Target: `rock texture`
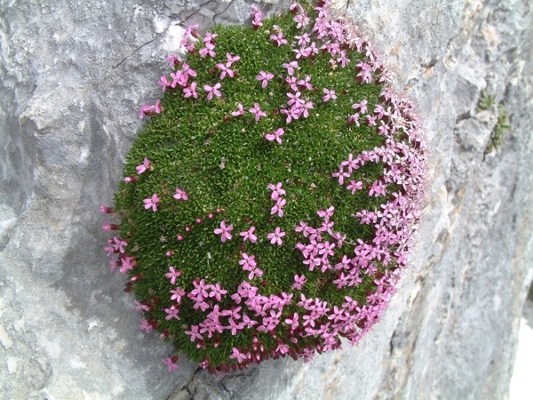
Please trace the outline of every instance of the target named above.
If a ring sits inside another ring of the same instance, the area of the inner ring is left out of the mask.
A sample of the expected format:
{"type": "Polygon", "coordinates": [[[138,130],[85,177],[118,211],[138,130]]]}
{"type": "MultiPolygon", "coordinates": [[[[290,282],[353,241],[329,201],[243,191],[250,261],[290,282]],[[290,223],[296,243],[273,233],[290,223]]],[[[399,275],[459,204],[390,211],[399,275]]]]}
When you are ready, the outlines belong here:
{"type": "MultiPolygon", "coordinates": [[[[398,88],[419,102],[431,153],[426,206],[411,266],[383,320],[358,347],[323,355],[308,364],[287,360],[273,361],[222,377],[212,376],[181,359],[179,372],[169,374],[161,362],[172,350],[154,335],[141,333],[131,297],[123,291],[123,276],[110,274],[103,248],[106,238],[100,228],[99,204],[110,203],[120,175],[122,161],[140,126],[137,116],[138,106],[159,96],[158,78],[166,69],[163,59],[174,48],[182,26],[198,22],[206,30],[213,22],[241,23],[246,19],[250,2],[169,0],[109,1],[44,0],[39,2],[3,1],[0,6],[0,324],[0,399],[70,399],[74,398],[119,399],[422,399],[497,399],[506,398],[521,312],[533,266],[533,103],[533,8],[529,0],[355,0],[340,4],[375,42],[398,78],[398,88]],[[483,88],[508,110],[512,127],[497,153],[484,154],[497,120],[495,107],[480,112],[477,107],[483,88]]],[[[281,4],[262,4],[266,10],[277,11],[281,4]]]]}

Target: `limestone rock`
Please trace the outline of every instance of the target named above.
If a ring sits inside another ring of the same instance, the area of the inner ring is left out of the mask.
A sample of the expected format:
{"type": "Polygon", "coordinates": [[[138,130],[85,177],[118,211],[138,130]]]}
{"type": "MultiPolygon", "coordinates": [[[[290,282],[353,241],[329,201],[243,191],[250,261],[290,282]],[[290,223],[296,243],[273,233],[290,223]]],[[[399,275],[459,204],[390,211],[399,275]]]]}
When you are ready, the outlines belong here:
{"type": "MultiPolygon", "coordinates": [[[[339,2],[374,42],[397,75],[397,87],[419,103],[431,153],[425,211],[411,265],[382,321],[357,347],[318,356],[309,364],[287,360],[272,361],[222,377],[212,376],[183,359],[177,372],[169,374],[160,360],[173,351],[153,334],[142,333],[131,296],[123,291],[124,277],[111,274],[102,248],[107,237],[102,232],[98,205],[111,202],[124,158],[141,125],[136,115],[140,105],[159,96],[158,78],[167,71],[164,42],[170,28],[197,22],[206,30],[213,22],[244,23],[251,2],[141,0],[134,4],[125,0],[105,1],[44,0],[39,2],[1,2],[0,16],[0,302],[0,397],[12,399],[78,398],[127,399],[358,399],[435,398],[498,399],[506,397],[521,311],[526,292],[526,275],[532,269],[533,107],[533,11],[529,0],[478,0],[422,1],[396,0],[339,2]],[[486,144],[497,122],[490,110],[480,113],[476,108],[483,88],[508,110],[512,127],[501,149],[485,155],[486,144]]],[[[270,2],[262,6],[273,13],[284,5],[270,2]]]]}

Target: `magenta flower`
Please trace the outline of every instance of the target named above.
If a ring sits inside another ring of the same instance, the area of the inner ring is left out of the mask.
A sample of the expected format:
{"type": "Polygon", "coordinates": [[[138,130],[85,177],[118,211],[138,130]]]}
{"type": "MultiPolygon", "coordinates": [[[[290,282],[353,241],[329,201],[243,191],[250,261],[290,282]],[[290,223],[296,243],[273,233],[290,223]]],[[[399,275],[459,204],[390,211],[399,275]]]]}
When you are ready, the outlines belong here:
{"type": "Polygon", "coordinates": [[[222,300],[222,296],[226,294],[227,292],[228,291],[221,288],[219,283],[214,284],[216,285],[211,285],[211,292],[209,293],[209,297],[215,297],[216,300],[220,302],[222,300]]]}
{"type": "Polygon", "coordinates": [[[265,117],[268,115],[260,109],[260,105],[258,103],[254,103],[254,107],[250,109],[249,108],[249,112],[255,115],[255,120],[258,121],[259,121],[261,117],[265,117]]]}
{"type": "Polygon", "coordinates": [[[206,92],[208,92],[207,99],[208,100],[212,100],[213,96],[221,97],[221,92],[217,89],[220,89],[221,85],[219,82],[212,87],[208,85],[204,85],[203,87],[206,92]]]}
{"type": "Polygon", "coordinates": [[[150,309],[150,307],[136,300],[134,300],[136,310],[142,312],[151,310],[150,309]]]}
{"type": "Polygon", "coordinates": [[[177,200],[182,200],[187,201],[188,199],[188,195],[184,190],[180,188],[176,188],[176,194],[174,194],[173,198],[175,198],[177,200]]]}
{"type": "Polygon", "coordinates": [[[143,319],[141,322],[140,328],[141,330],[145,330],[148,334],[153,328],[153,327],[148,321],[143,319]]]}
{"type": "Polygon", "coordinates": [[[326,102],[330,100],[331,99],[335,99],[337,98],[336,93],[334,90],[329,90],[325,88],[324,87],[323,91],[325,95],[323,97],[323,101],[326,102]]]}
{"type": "Polygon", "coordinates": [[[262,82],[262,88],[266,88],[268,83],[268,81],[272,80],[274,77],[274,75],[272,73],[263,71],[260,71],[259,75],[256,76],[256,79],[262,82]]]}
{"type": "Polygon", "coordinates": [[[191,331],[185,331],[185,334],[191,336],[191,342],[195,341],[195,339],[203,340],[203,338],[201,334],[199,332],[199,327],[196,325],[192,325],[191,327],[191,331]]]}
{"type": "Polygon", "coordinates": [[[200,50],[199,53],[202,58],[205,58],[208,54],[210,57],[214,57],[216,56],[216,52],[214,50],[215,46],[213,43],[209,42],[208,42],[206,43],[206,47],[200,50]]]}
{"type": "Polygon", "coordinates": [[[222,81],[228,74],[228,76],[233,77],[235,76],[235,72],[228,67],[228,66],[221,63],[217,63],[219,64],[216,64],[216,68],[222,71],[220,78],[222,81]]]}
{"type": "Polygon", "coordinates": [[[282,244],[282,239],[280,239],[286,235],[286,233],[282,231],[280,227],[276,227],[274,232],[267,235],[267,238],[270,239],[271,244],[283,245],[282,244]]]}
{"type": "Polygon", "coordinates": [[[233,63],[240,60],[240,56],[239,55],[233,56],[229,53],[226,54],[227,60],[226,67],[231,67],[233,63]]]}
{"type": "Polygon", "coordinates": [[[288,44],[288,41],[285,39],[282,31],[279,31],[277,35],[273,34],[270,35],[270,39],[273,40],[275,46],[278,47],[284,44],[288,44]]]}
{"type": "Polygon", "coordinates": [[[170,279],[172,285],[174,285],[176,283],[176,279],[182,275],[182,272],[179,270],[174,270],[176,269],[172,266],[170,266],[169,269],[170,272],[166,273],[165,276],[166,277],[170,279]]]}
{"type": "Polygon", "coordinates": [[[172,293],[171,300],[177,301],[175,302],[180,303],[182,298],[186,294],[185,290],[179,287],[174,288],[176,289],[171,289],[170,291],[171,295],[172,293]]]}
{"type": "Polygon", "coordinates": [[[255,243],[256,243],[257,239],[257,236],[252,233],[255,231],[255,227],[253,226],[249,228],[249,230],[241,232],[240,235],[241,236],[243,237],[243,241],[249,240],[250,242],[255,243]]]}
{"type": "Polygon", "coordinates": [[[291,61],[290,63],[286,63],[282,64],[282,67],[287,69],[288,76],[289,75],[293,75],[294,73],[294,69],[296,68],[297,70],[298,66],[298,62],[296,61],[291,61]]]}
{"type": "Polygon", "coordinates": [[[282,182],[278,182],[276,185],[272,184],[270,184],[268,185],[268,189],[272,190],[271,198],[274,200],[277,200],[279,196],[286,194],[286,192],[283,188],[282,190],[282,182]]]}
{"type": "Polygon", "coordinates": [[[197,75],[196,71],[195,71],[192,69],[190,67],[187,63],[184,63],[182,69],[183,73],[186,74],[187,74],[193,77],[196,77],[197,75]]]}
{"type": "Polygon", "coordinates": [[[227,240],[231,240],[232,236],[229,232],[233,230],[233,226],[231,225],[227,227],[226,226],[225,221],[220,222],[220,228],[215,229],[214,232],[216,234],[221,235],[221,240],[224,244],[227,240]]]}
{"type": "Polygon", "coordinates": [[[238,105],[239,110],[237,111],[232,112],[232,116],[236,117],[245,115],[244,114],[244,109],[242,104],[240,102],[238,105]]]}
{"type": "Polygon", "coordinates": [[[162,91],[165,92],[167,88],[171,87],[171,82],[168,81],[166,76],[164,74],[162,77],[161,75],[160,81],[157,83],[162,87],[162,91]]]}
{"type": "Polygon", "coordinates": [[[171,372],[178,369],[178,365],[173,361],[173,358],[169,358],[171,357],[162,360],[162,362],[166,365],[167,365],[168,372],[171,372]]]}
{"type": "Polygon", "coordinates": [[[199,96],[197,92],[196,91],[197,84],[198,83],[194,82],[192,83],[191,83],[190,87],[184,87],[183,90],[185,99],[186,98],[193,97],[197,100],[199,96]]]}
{"type": "Polygon", "coordinates": [[[145,157],[144,160],[143,164],[140,165],[136,167],[137,172],[139,175],[146,171],[146,170],[150,169],[150,161],[149,159],[145,157]]]}
{"type": "Polygon", "coordinates": [[[357,190],[361,190],[363,188],[362,181],[355,182],[354,180],[351,180],[349,184],[347,185],[347,189],[351,191],[352,194],[355,194],[357,190]]]}
{"type": "Polygon", "coordinates": [[[241,363],[244,361],[248,358],[248,355],[244,353],[242,353],[235,347],[232,349],[233,353],[228,357],[231,359],[237,359],[238,364],[239,363],[241,363]]]}
{"type": "Polygon", "coordinates": [[[267,134],[263,137],[266,137],[264,138],[270,141],[275,141],[280,144],[282,144],[281,135],[285,134],[284,133],[284,129],[282,128],[278,128],[276,131],[270,134],[267,134]]]}
{"type": "Polygon", "coordinates": [[[307,280],[304,274],[300,275],[302,276],[294,275],[294,282],[295,282],[291,287],[291,289],[296,290],[302,290],[303,286],[306,282],[307,280]]]}
{"type": "Polygon", "coordinates": [[[167,317],[166,315],[165,320],[169,320],[173,319],[180,320],[179,313],[179,308],[173,306],[169,308],[165,308],[164,310],[167,314],[167,317]]]}
{"type": "Polygon", "coordinates": [[[158,204],[160,200],[157,194],[155,193],[154,193],[151,198],[148,198],[143,200],[145,208],[146,209],[152,208],[152,209],[155,213],[157,210],[157,204],[158,204]]]}

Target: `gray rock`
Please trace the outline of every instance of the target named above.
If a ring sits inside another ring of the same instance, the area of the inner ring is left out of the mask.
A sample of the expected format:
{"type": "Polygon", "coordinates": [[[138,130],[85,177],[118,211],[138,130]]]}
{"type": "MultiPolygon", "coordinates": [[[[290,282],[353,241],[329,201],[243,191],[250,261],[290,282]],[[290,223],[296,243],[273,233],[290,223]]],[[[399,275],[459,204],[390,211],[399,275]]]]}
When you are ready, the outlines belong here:
{"type": "MultiPolygon", "coordinates": [[[[398,88],[417,101],[427,132],[430,166],[424,213],[411,265],[381,323],[356,347],[322,355],[308,364],[286,360],[271,361],[222,377],[213,376],[182,359],[178,372],[169,374],[160,360],[172,354],[172,348],[153,335],[138,330],[140,316],[134,309],[131,296],[123,292],[124,278],[110,273],[102,247],[107,237],[100,230],[99,204],[110,203],[120,175],[122,162],[141,125],[136,116],[139,106],[160,96],[157,81],[166,68],[163,41],[168,26],[198,19],[204,29],[214,22],[237,23],[246,20],[250,2],[141,0],[134,4],[125,0],[103,1],[44,0],[40,2],[3,2],[0,6],[0,252],[0,397],[10,399],[80,398],[125,399],[321,399],[422,398],[501,399],[507,394],[520,317],[533,264],[533,177],[532,134],[533,11],[529,0],[474,0],[426,1],[392,0],[347,2],[346,10],[377,45],[388,64],[396,72],[398,88]],[[494,110],[476,111],[483,87],[508,109],[512,127],[500,151],[483,154],[496,122],[494,110]]],[[[281,4],[264,5],[266,10],[277,11],[281,4]]]]}

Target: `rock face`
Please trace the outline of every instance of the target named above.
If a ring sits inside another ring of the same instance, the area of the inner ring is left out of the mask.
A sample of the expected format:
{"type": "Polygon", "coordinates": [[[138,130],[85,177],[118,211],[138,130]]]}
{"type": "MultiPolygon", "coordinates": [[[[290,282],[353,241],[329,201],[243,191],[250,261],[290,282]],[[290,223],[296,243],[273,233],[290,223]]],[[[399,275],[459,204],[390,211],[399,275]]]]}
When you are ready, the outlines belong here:
{"type": "MultiPolygon", "coordinates": [[[[533,10],[529,0],[423,0],[362,0],[341,4],[382,51],[383,57],[397,74],[398,88],[419,103],[431,152],[426,205],[410,267],[383,319],[358,347],[319,356],[309,364],[288,360],[272,361],[223,377],[212,376],[181,359],[179,371],[169,374],[160,360],[173,353],[156,335],[142,333],[131,296],[123,291],[124,277],[110,273],[103,249],[107,236],[102,233],[98,205],[111,202],[121,171],[121,163],[141,125],[136,116],[140,105],[159,96],[158,78],[167,71],[163,58],[174,49],[181,27],[198,22],[205,30],[214,23],[242,23],[247,17],[250,3],[181,0],[101,1],[46,0],[39,2],[3,2],[0,6],[0,174],[0,360],[0,399],[89,398],[116,399],[361,399],[434,398],[497,399],[506,398],[522,305],[533,270],[533,116],[533,10]],[[486,110],[477,109],[483,88],[508,110],[511,128],[501,149],[485,155],[485,150],[498,121],[496,104],[486,110]]],[[[263,4],[265,10],[276,11],[283,6],[279,4],[263,4]]]]}

